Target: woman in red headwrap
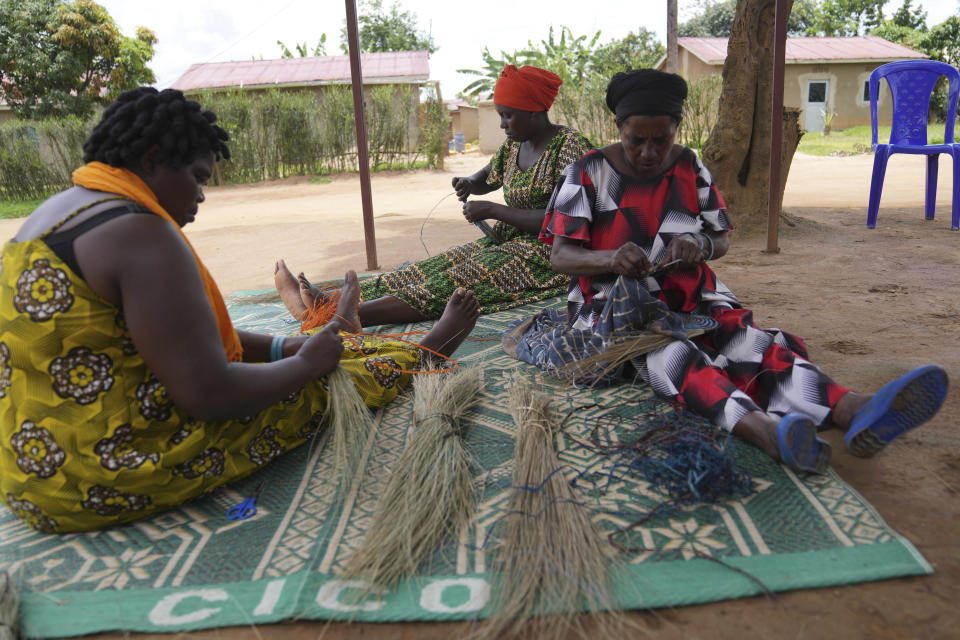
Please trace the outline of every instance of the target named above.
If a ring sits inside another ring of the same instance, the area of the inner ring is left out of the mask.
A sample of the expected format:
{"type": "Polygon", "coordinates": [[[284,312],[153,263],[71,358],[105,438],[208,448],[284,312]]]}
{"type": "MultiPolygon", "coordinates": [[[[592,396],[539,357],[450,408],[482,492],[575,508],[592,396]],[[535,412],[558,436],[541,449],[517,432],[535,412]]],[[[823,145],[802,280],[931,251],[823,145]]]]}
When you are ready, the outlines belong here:
{"type": "MultiPolygon", "coordinates": [[[[537,67],[506,65],[494,88],[494,104],[507,138],[489,164],[469,177],[453,177],[452,184],[463,205],[463,216],[470,222],[494,221],[491,237],[485,237],[362,283],[363,299],[358,312],[363,326],[438,319],[450,294],[459,286],[474,292],[481,306],[481,313],[491,313],[559,295],[565,292],[569,277],[556,273],[550,263],[550,248],[538,240],[547,203],[566,166],[593,148],[587,139],[572,129],[551,123],[547,114],[563,81],[554,73],[537,67]],[[502,187],[506,205],[484,200],[467,201],[470,195],[484,195],[502,187]]],[[[298,281],[281,260],[275,270],[276,285],[288,309],[299,319],[315,304],[319,293],[301,273],[298,281]]]]}

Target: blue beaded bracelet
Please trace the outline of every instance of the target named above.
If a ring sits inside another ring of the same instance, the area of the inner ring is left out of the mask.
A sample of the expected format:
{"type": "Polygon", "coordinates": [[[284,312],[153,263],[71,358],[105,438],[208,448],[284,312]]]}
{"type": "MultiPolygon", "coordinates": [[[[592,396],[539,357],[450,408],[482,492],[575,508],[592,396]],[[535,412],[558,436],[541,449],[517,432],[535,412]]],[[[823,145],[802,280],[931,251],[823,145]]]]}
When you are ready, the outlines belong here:
{"type": "Polygon", "coordinates": [[[272,339],[270,349],[270,361],[273,362],[283,358],[283,348],[286,338],[284,337],[274,336],[272,339]]]}
{"type": "Polygon", "coordinates": [[[713,259],[715,251],[714,241],[709,235],[704,233],[705,234],[700,234],[709,242],[710,250],[709,256],[704,256],[704,261],[707,261],[713,259]]]}

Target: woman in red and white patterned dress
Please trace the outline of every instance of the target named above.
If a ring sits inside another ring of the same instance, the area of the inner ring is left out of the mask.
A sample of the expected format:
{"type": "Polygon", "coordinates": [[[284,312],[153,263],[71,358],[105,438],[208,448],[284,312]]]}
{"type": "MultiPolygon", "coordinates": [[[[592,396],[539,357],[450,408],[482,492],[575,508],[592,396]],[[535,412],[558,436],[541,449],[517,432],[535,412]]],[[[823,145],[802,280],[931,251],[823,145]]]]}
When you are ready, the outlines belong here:
{"type": "Polygon", "coordinates": [[[861,394],[839,385],[809,361],[803,339],[775,329],[765,330],[755,327],[752,316],[706,263],[727,253],[731,226],[722,197],[705,166],[691,149],[674,143],[688,87],[680,76],[648,69],[616,74],[607,89],[607,103],[616,118],[621,141],[589,153],[568,168],[548,206],[540,239],[553,245],[551,261],[557,271],[573,275],[568,298],[569,323],[574,330],[593,327],[620,276],[642,279],[645,288],[671,311],[710,315],[720,324],[716,330],[691,340],[679,340],[634,360],[638,373],[662,397],[678,402],[796,469],[823,473],[828,465],[831,447],[815,434],[828,424],[847,430],[846,446],[856,455],[870,456],[894,438],[931,418],[941,406],[947,388],[947,373],[935,364],[917,368],[885,386],[876,395],[861,394]],[[665,274],[654,277],[647,276],[655,267],[676,262],[665,274]]]}

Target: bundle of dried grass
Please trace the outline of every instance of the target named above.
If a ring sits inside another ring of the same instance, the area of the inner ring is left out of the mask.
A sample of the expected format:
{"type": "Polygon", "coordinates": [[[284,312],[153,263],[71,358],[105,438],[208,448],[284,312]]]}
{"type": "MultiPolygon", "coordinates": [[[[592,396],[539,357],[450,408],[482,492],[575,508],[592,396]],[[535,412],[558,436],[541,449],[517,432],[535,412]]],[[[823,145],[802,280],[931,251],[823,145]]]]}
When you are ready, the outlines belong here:
{"type": "Polygon", "coordinates": [[[582,637],[617,637],[624,618],[611,613],[594,616],[591,633],[586,632],[584,610],[611,612],[613,604],[608,577],[608,561],[603,540],[560,470],[561,465],[555,453],[553,442],[558,426],[551,419],[548,398],[534,393],[528,382],[516,378],[510,392],[510,410],[517,428],[514,469],[508,513],[499,551],[492,614],[481,631],[482,638],[559,638],[574,630],[582,637]]]}
{"type": "Polygon", "coordinates": [[[345,571],[346,576],[363,578],[373,585],[390,588],[402,579],[415,575],[419,566],[448,536],[455,535],[468,524],[474,513],[477,497],[471,469],[473,461],[461,438],[460,419],[477,402],[483,385],[477,368],[461,368],[452,373],[415,376],[413,384],[415,428],[403,453],[393,469],[384,491],[377,502],[370,527],[361,545],[348,561],[345,571]]]}
{"type": "Polygon", "coordinates": [[[372,414],[363,401],[350,374],[339,365],[327,378],[329,398],[325,419],[331,431],[330,440],[334,458],[334,478],[341,486],[340,497],[342,501],[351,487],[353,476],[358,468],[363,454],[363,449],[373,428],[372,414]]]}
{"type": "MultiPolygon", "coordinates": [[[[627,361],[664,346],[676,340],[673,336],[647,331],[643,331],[616,338],[601,352],[580,360],[569,363],[560,370],[560,377],[572,380],[578,380],[586,378],[594,378],[598,381],[603,379],[627,361]]],[[[687,329],[687,338],[701,335],[706,332],[701,329],[687,329]]]]}

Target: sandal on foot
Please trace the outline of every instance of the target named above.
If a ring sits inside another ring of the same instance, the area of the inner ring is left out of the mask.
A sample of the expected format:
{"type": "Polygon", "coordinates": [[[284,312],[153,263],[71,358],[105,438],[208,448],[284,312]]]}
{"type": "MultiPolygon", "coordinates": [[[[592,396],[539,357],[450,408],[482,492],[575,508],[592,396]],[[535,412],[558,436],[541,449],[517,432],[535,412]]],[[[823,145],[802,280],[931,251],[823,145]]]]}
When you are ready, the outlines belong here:
{"type": "Polygon", "coordinates": [[[856,413],[845,436],[845,445],[852,454],[859,457],[871,457],[900,435],[924,423],[937,413],[945,399],[948,387],[948,379],[946,371],[938,365],[927,365],[917,368],[886,384],[856,413]]]}
{"type": "Polygon", "coordinates": [[[801,471],[821,474],[825,473],[829,465],[831,453],[831,447],[828,442],[818,437],[816,425],[810,417],[799,413],[789,413],[781,418],[777,428],[777,435],[782,462],[795,471],[801,471]]]}

